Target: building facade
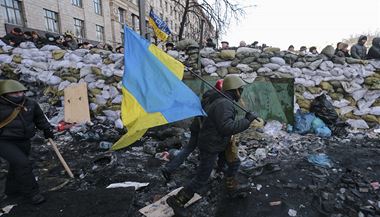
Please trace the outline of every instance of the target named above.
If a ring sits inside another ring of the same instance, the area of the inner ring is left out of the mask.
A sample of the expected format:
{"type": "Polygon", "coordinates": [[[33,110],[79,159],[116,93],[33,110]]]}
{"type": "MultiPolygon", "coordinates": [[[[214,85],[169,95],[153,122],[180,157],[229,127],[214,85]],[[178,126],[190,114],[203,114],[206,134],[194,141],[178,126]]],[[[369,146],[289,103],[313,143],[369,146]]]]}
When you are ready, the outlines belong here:
{"type": "MultiPolygon", "coordinates": [[[[79,41],[87,40],[93,42],[103,42],[111,44],[115,46],[123,42],[123,24],[127,25],[139,33],[139,0],[0,0],[1,11],[0,16],[0,35],[4,35],[15,27],[19,27],[26,31],[36,30],[42,34],[49,32],[55,34],[63,34],[67,31],[73,32],[79,41]]],[[[173,0],[146,0],[145,7],[146,14],[145,19],[147,30],[147,36],[153,39],[154,34],[148,23],[148,16],[151,9],[166,22],[172,32],[172,36],[170,40],[174,41],[178,40],[178,35],[182,18],[183,12],[173,0]]],[[[201,22],[199,17],[189,14],[189,19],[185,28],[184,37],[192,38],[198,41],[200,38],[200,29],[201,22]]],[[[214,31],[212,25],[206,20],[204,28],[204,38],[214,36],[214,31]]]]}

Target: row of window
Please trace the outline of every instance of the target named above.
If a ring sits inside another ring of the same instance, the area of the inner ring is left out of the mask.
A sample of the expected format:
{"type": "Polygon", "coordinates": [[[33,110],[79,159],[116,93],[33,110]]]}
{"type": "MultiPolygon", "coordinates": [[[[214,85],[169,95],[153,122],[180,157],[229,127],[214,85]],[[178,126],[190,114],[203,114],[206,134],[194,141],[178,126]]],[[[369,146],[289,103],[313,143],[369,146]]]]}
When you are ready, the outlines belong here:
{"type": "MultiPolygon", "coordinates": [[[[59,24],[58,13],[45,9],[44,8],[45,14],[45,28],[47,31],[59,33],[59,24]]],[[[74,18],[74,33],[76,37],[80,40],[84,38],[85,38],[85,28],[84,21],[76,18],[74,18]]],[[[99,25],[96,25],[96,37],[97,41],[104,41],[104,27],[99,25]]]]}
{"type": "MultiPolygon", "coordinates": [[[[102,4],[101,0],[93,0],[93,4],[95,13],[101,15],[102,15],[102,4]]],[[[82,8],[83,8],[83,4],[82,0],[71,0],[72,5],[82,8]]]]}

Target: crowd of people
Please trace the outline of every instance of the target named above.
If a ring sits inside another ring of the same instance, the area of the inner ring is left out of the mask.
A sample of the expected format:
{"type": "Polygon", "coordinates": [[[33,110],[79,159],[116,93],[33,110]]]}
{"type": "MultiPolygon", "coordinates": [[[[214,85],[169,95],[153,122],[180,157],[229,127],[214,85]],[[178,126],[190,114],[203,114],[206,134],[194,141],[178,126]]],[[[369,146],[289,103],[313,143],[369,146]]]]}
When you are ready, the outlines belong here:
{"type": "Polygon", "coordinates": [[[41,36],[35,31],[27,31],[23,32],[20,28],[14,28],[7,34],[4,37],[0,38],[4,44],[6,44],[10,46],[15,47],[19,46],[23,42],[33,42],[37,48],[41,48],[45,45],[52,45],[60,47],[62,49],[74,50],[77,49],[91,49],[95,48],[120,53],[124,53],[124,49],[123,46],[119,46],[114,50],[112,46],[108,44],[101,42],[96,45],[96,46],[86,41],[79,44],[73,33],[67,31],[62,35],[54,35],[50,33],[46,33],[45,37],[41,36]]]}

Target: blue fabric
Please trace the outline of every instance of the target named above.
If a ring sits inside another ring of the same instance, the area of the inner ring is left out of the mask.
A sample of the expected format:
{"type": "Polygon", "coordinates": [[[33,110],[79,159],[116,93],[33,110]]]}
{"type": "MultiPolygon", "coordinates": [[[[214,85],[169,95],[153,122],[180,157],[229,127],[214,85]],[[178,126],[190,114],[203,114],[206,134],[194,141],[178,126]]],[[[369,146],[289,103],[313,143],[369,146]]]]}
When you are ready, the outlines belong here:
{"type": "Polygon", "coordinates": [[[314,130],[315,134],[320,137],[331,137],[332,133],[332,131],[326,126],[322,126],[324,127],[320,127],[314,130]]]}
{"type": "Polygon", "coordinates": [[[323,167],[326,168],[331,168],[333,164],[329,157],[325,154],[321,153],[317,154],[313,154],[308,156],[307,158],[308,162],[309,162],[317,166],[323,167]]]}
{"type": "Polygon", "coordinates": [[[122,80],[123,85],[136,99],[147,113],[161,112],[168,122],[172,122],[184,119],[189,117],[203,115],[205,114],[201,106],[199,98],[180,80],[154,55],[149,50],[150,43],[148,42],[128,27],[125,27],[125,39],[126,53],[124,57],[125,73],[122,80]]]}

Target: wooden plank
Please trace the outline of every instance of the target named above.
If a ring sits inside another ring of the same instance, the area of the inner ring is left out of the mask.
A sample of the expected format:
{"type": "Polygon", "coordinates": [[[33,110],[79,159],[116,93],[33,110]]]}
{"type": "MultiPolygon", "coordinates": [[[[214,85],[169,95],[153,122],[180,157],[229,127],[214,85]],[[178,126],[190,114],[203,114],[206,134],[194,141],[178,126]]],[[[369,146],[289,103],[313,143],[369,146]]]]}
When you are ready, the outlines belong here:
{"type": "MultiPolygon", "coordinates": [[[[174,190],[157,201],[139,210],[139,212],[147,217],[170,217],[174,216],[174,212],[173,212],[172,208],[169,207],[166,202],[166,199],[170,196],[177,194],[183,187],[181,187],[174,190]]],[[[202,198],[199,194],[195,194],[191,200],[184,206],[187,207],[199,200],[202,198]]]]}
{"type": "Polygon", "coordinates": [[[74,85],[69,87],[64,90],[64,121],[68,123],[84,123],[89,122],[91,121],[90,116],[88,99],[87,88],[87,84],[85,83],[79,83],[81,84],[74,85]]]}

